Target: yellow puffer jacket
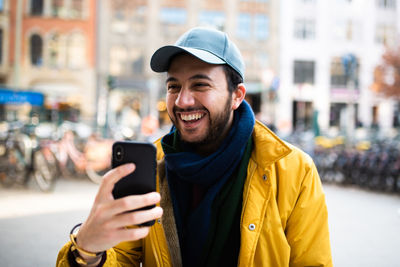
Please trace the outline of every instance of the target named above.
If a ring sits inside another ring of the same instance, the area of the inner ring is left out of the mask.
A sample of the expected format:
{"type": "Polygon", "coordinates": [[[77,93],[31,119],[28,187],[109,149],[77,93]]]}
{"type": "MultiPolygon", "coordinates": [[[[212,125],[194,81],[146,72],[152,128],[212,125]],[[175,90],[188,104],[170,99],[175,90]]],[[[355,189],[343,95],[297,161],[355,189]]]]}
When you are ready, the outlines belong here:
{"type": "MultiPolygon", "coordinates": [[[[242,267],[279,266],[332,266],[327,209],[325,201],[325,197],[317,171],[310,157],[298,149],[282,141],[259,122],[256,122],[253,134],[254,145],[248,168],[243,194],[243,206],[241,218],[241,244],[238,265],[242,267]]],[[[177,248],[171,247],[171,241],[166,239],[177,238],[165,234],[163,223],[160,219],[151,229],[149,234],[145,239],[134,242],[125,242],[107,251],[107,259],[104,266],[139,266],[141,260],[144,266],[177,266],[176,255],[180,256],[177,248]]],[[[66,256],[71,243],[67,243],[59,253],[56,266],[70,266],[66,256]]],[[[162,159],[164,155],[158,141],[158,159],[162,159]]],[[[164,211],[163,221],[166,219],[164,211]]]]}

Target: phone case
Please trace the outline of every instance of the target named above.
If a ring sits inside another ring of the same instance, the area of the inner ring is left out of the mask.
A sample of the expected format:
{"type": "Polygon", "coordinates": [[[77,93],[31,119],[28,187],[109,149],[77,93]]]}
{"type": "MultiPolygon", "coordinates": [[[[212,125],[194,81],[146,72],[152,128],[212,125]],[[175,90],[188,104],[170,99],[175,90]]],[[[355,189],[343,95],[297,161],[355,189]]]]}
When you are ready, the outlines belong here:
{"type": "MultiPolygon", "coordinates": [[[[134,163],[136,166],[135,171],[126,176],[120,180],[114,185],[113,194],[114,198],[120,198],[131,195],[143,194],[156,191],[156,147],[151,143],[128,141],[118,141],[113,144],[112,151],[112,169],[126,163],[134,163]]],[[[154,224],[154,220],[140,225],[150,226],[154,224]]],[[[141,208],[144,209],[149,209],[155,207],[153,206],[141,208]]]]}

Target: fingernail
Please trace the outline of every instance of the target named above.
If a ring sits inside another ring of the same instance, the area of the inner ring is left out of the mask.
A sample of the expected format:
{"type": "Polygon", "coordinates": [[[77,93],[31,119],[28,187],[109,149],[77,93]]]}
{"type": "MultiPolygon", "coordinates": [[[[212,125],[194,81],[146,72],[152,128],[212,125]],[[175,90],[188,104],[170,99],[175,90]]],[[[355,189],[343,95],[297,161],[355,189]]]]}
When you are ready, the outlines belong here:
{"type": "Polygon", "coordinates": [[[160,201],[161,197],[159,193],[157,192],[153,192],[151,197],[156,201],[158,201],[156,202],[160,201]]]}
{"type": "Polygon", "coordinates": [[[157,207],[158,209],[158,211],[156,211],[160,214],[160,218],[163,214],[163,209],[161,207],[157,207]]]}
{"type": "Polygon", "coordinates": [[[125,169],[128,171],[133,171],[135,167],[136,166],[132,163],[128,163],[130,164],[125,165],[125,169]]]}

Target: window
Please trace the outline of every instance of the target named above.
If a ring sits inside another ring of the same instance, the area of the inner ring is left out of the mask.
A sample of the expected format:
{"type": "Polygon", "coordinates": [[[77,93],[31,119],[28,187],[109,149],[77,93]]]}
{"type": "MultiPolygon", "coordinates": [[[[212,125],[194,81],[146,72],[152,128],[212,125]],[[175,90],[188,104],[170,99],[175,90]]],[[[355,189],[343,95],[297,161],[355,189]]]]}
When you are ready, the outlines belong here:
{"type": "Polygon", "coordinates": [[[305,40],[310,39],[315,39],[315,20],[313,19],[297,19],[296,21],[295,19],[294,31],[294,35],[296,39],[301,39],[305,40]]]}
{"type": "Polygon", "coordinates": [[[359,64],[358,60],[355,56],[351,55],[345,55],[347,56],[333,58],[331,62],[330,75],[330,81],[331,87],[346,88],[348,83],[349,79],[354,79],[355,87],[358,88],[359,70],[359,64]],[[350,69],[345,68],[345,64],[348,68],[350,69]],[[347,69],[347,73],[346,70],[347,69]]]}
{"type": "Polygon", "coordinates": [[[144,52],[140,49],[134,48],[130,50],[131,71],[133,75],[142,75],[144,71],[145,67],[145,65],[144,52]]]}
{"type": "Polygon", "coordinates": [[[329,126],[334,126],[339,127],[340,125],[340,115],[345,108],[346,108],[346,104],[342,103],[331,103],[330,105],[329,122],[329,126]]]}
{"type": "Polygon", "coordinates": [[[3,29],[0,29],[0,64],[2,64],[3,54],[3,29]]]}
{"type": "Polygon", "coordinates": [[[115,76],[119,76],[125,74],[125,63],[128,57],[128,53],[127,48],[121,45],[116,45],[111,47],[110,52],[110,74],[115,76]]]}
{"type": "Polygon", "coordinates": [[[186,9],[182,8],[181,8],[163,7],[165,8],[161,8],[159,18],[161,27],[161,31],[166,39],[177,39],[180,34],[186,30],[185,25],[187,21],[187,13],[186,9]]]}
{"type": "Polygon", "coordinates": [[[246,39],[265,40],[268,38],[269,32],[269,23],[268,16],[264,15],[257,14],[253,16],[247,13],[241,13],[238,17],[236,31],[236,36],[241,39],[246,39]]]}
{"type": "Polygon", "coordinates": [[[66,62],[67,56],[67,44],[65,36],[61,35],[57,33],[55,33],[50,36],[46,50],[48,54],[48,65],[51,67],[55,68],[64,67],[66,62]]]}
{"type": "Polygon", "coordinates": [[[43,9],[44,5],[43,4],[43,0],[33,0],[31,1],[30,14],[35,16],[44,14],[43,13],[43,9]]]}
{"type": "MultiPolygon", "coordinates": [[[[331,103],[330,106],[330,111],[329,126],[338,127],[343,127],[345,122],[346,124],[347,122],[347,118],[344,118],[341,112],[347,108],[347,104],[343,103],[331,103]]],[[[359,110],[358,104],[354,104],[354,125],[355,127],[359,127],[361,126],[358,114],[358,110],[359,110]]]]}
{"type": "MultiPolygon", "coordinates": [[[[111,30],[113,33],[122,34],[127,34],[129,30],[129,23],[127,19],[126,10],[118,9],[114,9],[116,10],[112,10],[112,15],[111,30]]],[[[133,16],[134,19],[137,16],[133,16]]]]}
{"type": "Polygon", "coordinates": [[[0,12],[3,12],[4,10],[4,0],[0,0],[0,12]]]}
{"type": "Polygon", "coordinates": [[[362,24],[361,22],[354,19],[347,19],[339,18],[334,21],[333,21],[331,29],[332,31],[333,40],[336,41],[361,42],[363,38],[362,33],[362,24]]]}
{"type": "Polygon", "coordinates": [[[43,53],[43,43],[42,38],[37,34],[35,34],[30,37],[30,54],[31,64],[37,66],[38,66],[42,65],[43,61],[42,57],[43,53]]]}
{"type": "Polygon", "coordinates": [[[379,24],[376,26],[375,41],[376,43],[386,45],[390,45],[394,44],[396,35],[396,30],[394,26],[385,24],[379,24]]]}
{"type": "Polygon", "coordinates": [[[268,38],[269,32],[269,21],[267,16],[265,15],[255,15],[255,38],[258,40],[265,40],[268,38]]]}
{"type": "Polygon", "coordinates": [[[58,34],[55,34],[50,38],[48,50],[49,52],[49,64],[51,67],[55,67],[58,65],[59,51],[60,42],[58,34]]]}
{"type": "Polygon", "coordinates": [[[304,101],[293,101],[292,106],[293,107],[292,112],[292,119],[293,117],[292,125],[295,130],[309,130],[312,128],[313,110],[313,106],[312,102],[304,101]]]}
{"type": "Polygon", "coordinates": [[[52,15],[55,17],[62,17],[64,15],[63,12],[63,7],[64,1],[62,0],[53,0],[52,3],[52,15]]]}
{"type": "Polygon", "coordinates": [[[78,19],[83,18],[83,0],[71,0],[71,4],[70,17],[78,19]]]}
{"type": "Polygon", "coordinates": [[[313,61],[295,61],[294,64],[294,83],[297,84],[302,84],[306,83],[310,84],[314,84],[314,78],[315,62],[313,61]]]}
{"type": "Polygon", "coordinates": [[[86,58],[86,44],[84,35],[80,33],[74,33],[69,36],[67,40],[67,63],[68,67],[75,69],[77,69],[81,68],[85,66],[86,58]]]}
{"type": "Polygon", "coordinates": [[[251,28],[251,16],[252,15],[243,13],[238,16],[237,26],[237,30],[236,33],[237,37],[242,39],[246,39],[250,38],[251,28]]]}
{"type": "MultiPolygon", "coordinates": [[[[136,35],[140,35],[145,34],[147,30],[146,26],[146,22],[147,6],[136,6],[128,11],[125,7],[125,9],[121,8],[117,5],[115,9],[111,10],[111,31],[116,34],[120,34],[123,35],[129,32],[136,35]]],[[[112,3],[115,4],[115,1],[112,3]]]]}
{"type": "Polygon", "coordinates": [[[223,30],[225,25],[225,19],[226,21],[225,15],[223,12],[217,11],[204,11],[199,14],[199,24],[205,26],[203,25],[216,27],[220,30],[223,30]]]}
{"type": "Polygon", "coordinates": [[[180,24],[185,24],[187,20],[187,13],[185,9],[181,8],[162,8],[160,14],[160,21],[161,23],[170,24],[177,24],[182,25],[180,24]]]}
{"type": "Polygon", "coordinates": [[[346,87],[346,79],[342,62],[341,61],[339,57],[332,59],[331,63],[330,74],[330,83],[332,87],[346,87]]]}
{"type": "Polygon", "coordinates": [[[400,102],[398,102],[395,106],[393,114],[393,127],[399,128],[400,126],[400,102]]]}
{"type": "Polygon", "coordinates": [[[377,6],[381,8],[388,9],[395,9],[396,7],[396,0],[377,0],[377,6]]]}

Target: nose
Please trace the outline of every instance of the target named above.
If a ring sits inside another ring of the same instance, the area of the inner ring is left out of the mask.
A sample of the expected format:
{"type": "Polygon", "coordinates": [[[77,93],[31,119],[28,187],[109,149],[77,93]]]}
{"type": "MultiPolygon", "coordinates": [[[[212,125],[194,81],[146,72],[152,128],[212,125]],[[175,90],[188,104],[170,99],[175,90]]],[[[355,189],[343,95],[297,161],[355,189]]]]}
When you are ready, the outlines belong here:
{"type": "Polygon", "coordinates": [[[181,88],[181,89],[175,101],[175,105],[181,108],[185,108],[188,107],[193,106],[195,102],[195,98],[193,97],[192,93],[189,89],[185,88],[181,88]]]}

